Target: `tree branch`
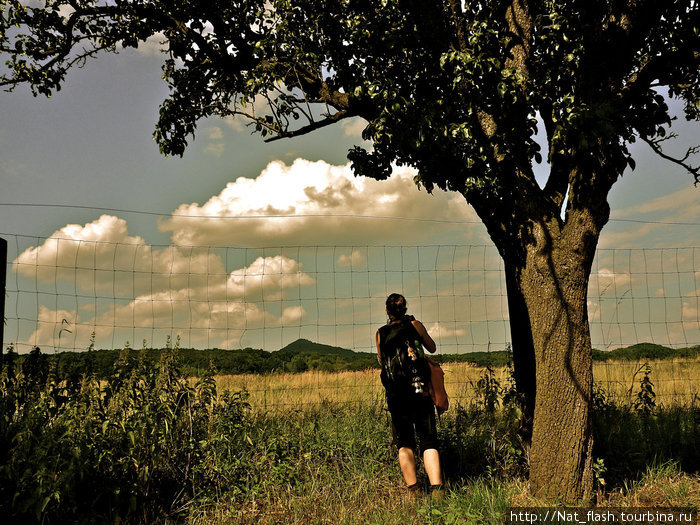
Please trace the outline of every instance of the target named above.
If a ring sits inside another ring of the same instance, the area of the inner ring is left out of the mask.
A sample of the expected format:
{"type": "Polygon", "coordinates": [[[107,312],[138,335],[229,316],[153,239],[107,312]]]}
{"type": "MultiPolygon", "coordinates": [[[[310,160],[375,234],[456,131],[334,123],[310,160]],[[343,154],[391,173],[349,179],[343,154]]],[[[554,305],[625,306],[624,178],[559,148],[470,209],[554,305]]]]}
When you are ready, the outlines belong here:
{"type": "Polygon", "coordinates": [[[695,167],[686,161],[692,156],[700,152],[700,145],[688,148],[685,155],[681,158],[674,157],[665,153],[661,148],[660,143],[676,137],[676,134],[670,134],[669,136],[659,139],[650,139],[646,137],[641,137],[652,149],[657,154],[661,157],[682,167],[693,175],[695,180],[694,183],[697,186],[700,182],[700,165],[695,167]]]}
{"type": "Polygon", "coordinates": [[[294,130],[281,130],[274,136],[264,141],[266,142],[273,142],[281,139],[301,136],[322,128],[336,123],[341,120],[355,116],[355,114],[349,111],[341,110],[334,114],[328,116],[322,120],[311,122],[310,124],[294,130]]]}

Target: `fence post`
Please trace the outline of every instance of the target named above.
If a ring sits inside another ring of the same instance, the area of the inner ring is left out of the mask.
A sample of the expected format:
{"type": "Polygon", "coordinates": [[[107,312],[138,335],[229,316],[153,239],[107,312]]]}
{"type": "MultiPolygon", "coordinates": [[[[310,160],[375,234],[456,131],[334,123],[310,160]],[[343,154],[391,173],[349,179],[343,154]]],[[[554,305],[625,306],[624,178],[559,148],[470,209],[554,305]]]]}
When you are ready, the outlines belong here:
{"type": "Polygon", "coordinates": [[[2,322],[0,322],[0,370],[2,370],[4,363],[4,337],[5,315],[6,276],[7,260],[7,242],[4,238],[0,238],[0,313],[2,316],[2,322]]]}

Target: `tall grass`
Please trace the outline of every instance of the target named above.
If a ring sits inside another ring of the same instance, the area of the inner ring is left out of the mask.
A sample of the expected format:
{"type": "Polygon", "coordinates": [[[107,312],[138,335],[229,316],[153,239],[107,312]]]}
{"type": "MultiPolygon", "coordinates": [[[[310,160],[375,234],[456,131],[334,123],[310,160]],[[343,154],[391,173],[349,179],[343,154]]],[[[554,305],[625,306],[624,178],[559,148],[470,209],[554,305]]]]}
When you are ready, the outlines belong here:
{"type": "MultiPolygon", "coordinates": [[[[512,399],[507,371],[452,365],[445,367],[452,393],[453,407],[439,422],[439,436],[447,488],[444,500],[410,499],[404,491],[376,372],[253,377],[206,377],[192,382],[178,369],[176,347],[165,352],[157,368],[146,367],[141,353],[125,349],[110,378],[100,383],[88,375],[74,381],[61,381],[38,355],[26,361],[21,370],[3,369],[0,377],[0,513],[6,523],[362,523],[500,523],[509,505],[531,505],[526,487],[527,449],[521,439],[518,407],[512,399]],[[244,378],[250,393],[239,389],[244,378]],[[471,398],[458,397],[461,390],[471,398]]],[[[596,450],[601,505],[607,501],[664,502],[685,498],[699,504],[700,480],[684,472],[693,471],[700,455],[694,442],[700,417],[699,408],[652,406],[653,398],[644,405],[616,405],[604,390],[596,396],[596,450]],[[659,485],[674,487],[664,492],[659,485]]]]}
{"type": "MultiPolygon", "coordinates": [[[[310,371],[299,373],[225,375],[216,377],[217,385],[222,390],[246,390],[249,394],[249,402],[253,407],[265,410],[294,409],[327,403],[370,403],[382,396],[383,391],[377,370],[332,372],[310,371]]],[[[688,358],[649,361],[657,403],[666,407],[677,406],[700,406],[700,359],[688,358]]],[[[598,386],[605,390],[610,401],[623,405],[629,404],[636,392],[644,363],[626,361],[594,362],[594,379],[598,386]]],[[[474,403],[478,399],[477,384],[489,369],[500,385],[508,383],[511,370],[507,367],[489,368],[479,367],[469,363],[446,363],[442,365],[445,374],[445,387],[452,402],[467,405],[474,403]]]]}

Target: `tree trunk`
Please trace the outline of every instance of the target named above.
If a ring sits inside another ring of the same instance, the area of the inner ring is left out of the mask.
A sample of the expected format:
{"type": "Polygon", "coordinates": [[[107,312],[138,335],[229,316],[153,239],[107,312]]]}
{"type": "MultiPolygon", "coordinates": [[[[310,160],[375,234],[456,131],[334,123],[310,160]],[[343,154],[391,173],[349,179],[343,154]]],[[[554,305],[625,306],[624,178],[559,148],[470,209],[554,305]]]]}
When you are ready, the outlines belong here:
{"type": "MultiPolygon", "coordinates": [[[[526,248],[524,265],[513,272],[513,283],[522,294],[531,330],[536,370],[535,383],[534,415],[530,456],[530,488],[534,496],[556,497],[568,502],[591,499],[593,490],[591,413],[592,373],[591,340],[587,314],[587,291],[591,265],[596,243],[585,242],[585,236],[578,232],[578,242],[572,242],[564,236],[553,238],[544,224],[535,224],[531,241],[526,248]]],[[[510,316],[524,316],[523,311],[515,311],[510,316]]]]}
{"type": "Polygon", "coordinates": [[[508,302],[509,318],[513,357],[513,372],[516,388],[521,400],[523,413],[521,420],[521,434],[523,439],[528,445],[531,441],[536,393],[536,367],[534,347],[528,310],[518,281],[516,269],[513,265],[506,262],[505,267],[506,286],[508,302]]]}

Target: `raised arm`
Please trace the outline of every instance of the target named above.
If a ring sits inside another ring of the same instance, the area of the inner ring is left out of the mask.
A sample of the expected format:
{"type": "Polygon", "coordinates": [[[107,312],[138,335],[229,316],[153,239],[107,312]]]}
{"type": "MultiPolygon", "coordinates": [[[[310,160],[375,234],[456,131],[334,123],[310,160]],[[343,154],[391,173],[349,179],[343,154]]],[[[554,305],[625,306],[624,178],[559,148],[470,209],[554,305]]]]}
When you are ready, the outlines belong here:
{"type": "Polygon", "coordinates": [[[435,353],[436,349],[436,344],[427,331],[423,324],[419,321],[414,319],[412,323],[414,327],[422,339],[425,347],[430,353],[435,353]]]}

